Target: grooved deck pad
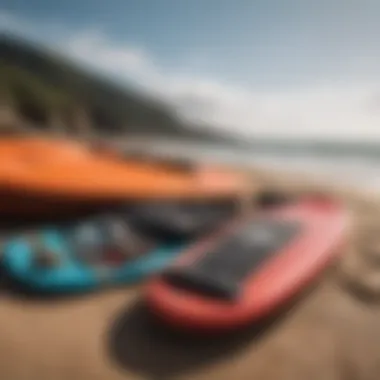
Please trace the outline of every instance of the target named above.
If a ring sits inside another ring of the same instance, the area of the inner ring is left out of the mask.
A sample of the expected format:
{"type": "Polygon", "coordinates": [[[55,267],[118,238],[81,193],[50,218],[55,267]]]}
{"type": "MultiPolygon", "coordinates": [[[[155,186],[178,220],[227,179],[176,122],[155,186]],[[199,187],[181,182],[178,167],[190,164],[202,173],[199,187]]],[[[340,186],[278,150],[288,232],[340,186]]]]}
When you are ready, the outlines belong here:
{"type": "Polygon", "coordinates": [[[205,296],[230,300],[235,300],[238,296],[245,279],[253,273],[264,262],[277,253],[300,232],[301,227],[298,223],[273,220],[262,220],[254,219],[239,228],[235,232],[218,242],[214,248],[190,265],[182,268],[168,270],[164,275],[164,279],[173,285],[205,296]]]}

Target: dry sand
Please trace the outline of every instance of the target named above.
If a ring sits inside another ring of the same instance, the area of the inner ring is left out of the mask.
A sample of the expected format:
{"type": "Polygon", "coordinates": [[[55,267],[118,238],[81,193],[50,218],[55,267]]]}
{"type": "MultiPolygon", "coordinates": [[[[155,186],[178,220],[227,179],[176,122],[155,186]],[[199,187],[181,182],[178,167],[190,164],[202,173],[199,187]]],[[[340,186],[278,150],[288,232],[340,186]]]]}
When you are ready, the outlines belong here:
{"type": "MultiPolygon", "coordinates": [[[[380,202],[367,200],[363,196],[330,190],[344,199],[355,214],[355,224],[350,245],[337,264],[329,269],[305,294],[271,321],[236,335],[203,342],[170,334],[152,324],[139,302],[139,288],[113,290],[76,298],[56,300],[52,299],[26,298],[9,290],[4,283],[0,304],[0,380],[96,380],[139,379],[246,380],[261,379],[276,380],[378,380],[380,376],[380,302],[380,202]]],[[[279,176],[256,172],[255,177],[256,183],[274,186],[288,192],[311,191],[315,186],[300,184],[279,176]]]]}

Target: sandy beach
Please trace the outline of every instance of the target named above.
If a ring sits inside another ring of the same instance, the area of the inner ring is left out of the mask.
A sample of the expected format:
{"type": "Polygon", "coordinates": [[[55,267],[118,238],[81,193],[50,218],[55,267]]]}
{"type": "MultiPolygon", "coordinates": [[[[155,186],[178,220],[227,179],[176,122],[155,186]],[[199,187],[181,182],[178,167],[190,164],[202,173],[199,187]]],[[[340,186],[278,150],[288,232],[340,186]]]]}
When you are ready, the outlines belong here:
{"type": "MultiPolygon", "coordinates": [[[[159,323],[144,305],[144,283],[111,288],[73,296],[30,295],[7,278],[4,265],[0,265],[0,380],[380,380],[380,51],[378,36],[380,32],[380,1],[295,1],[96,1],[0,0],[0,248],[12,233],[30,227],[29,222],[46,225],[103,211],[125,200],[163,195],[218,198],[233,191],[239,211],[246,212],[261,208],[256,195],[282,193],[284,201],[306,195],[325,195],[343,202],[353,219],[346,241],[331,264],[294,299],[266,319],[234,333],[210,337],[180,334],[159,323]],[[224,168],[247,174],[248,182],[224,173],[224,168]],[[162,169],[146,168],[159,160],[164,164],[162,169]]],[[[107,232],[84,228],[73,239],[83,262],[96,265],[96,276],[109,277],[103,264],[118,264],[127,257],[139,255],[142,249],[156,245],[157,228],[146,225],[144,212],[128,216],[128,223],[138,222],[119,235],[121,223],[107,224],[107,232]],[[107,254],[91,248],[94,238],[112,235],[107,254]],[[143,225],[154,236],[144,237],[137,230],[143,225]],[[121,253],[117,244],[129,245],[121,253]]],[[[255,297],[254,312],[265,311],[298,282],[283,269],[283,265],[307,270],[302,254],[317,268],[319,261],[314,252],[326,247],[316,243],[313,219],[309,233],[284,251],[247,293],[255,297]],[[272,278],[277,290],[266,286],[272,278]]],[[[59,249],[60,236],[33,237],[33,261],[39,268],[61,266],[63,270],[36,281],[41,285],[75,281],[87,286],[93,273],[82,274],[59,249]]],[[[207,273],[195,269],[195,285],[226,294],[241,290],[227,274],[224,289],[220,288],[217,268],[215,286],[207,284],[207,273]]],[[[222,310],[223,325],[231,318],[245,319],[245,301],[229,315],[222,310]]],[[[26,260],[21,253],[9,267],[22,274],[26,260]]],[[[259,242],[278,244],[264,231],[259,230],[259,242]]],[[[179,229],[193,229],[184,216],[178,218],[179,229]]],[[[265,259],[266,247],[260,247],[257,266],[265,259]]],[[[195,303],[195,307],[209,315],[215,310],[195,303]]],[[[328,222],[320,235],[335,232],[328,222]]],[[[131,271],[146,271],[136,261],[131,271]]],[[[178,223],[175,209],[170,224],[178,223]]],[[[242,248],[227,248],[246,255],[242,248]]],[[[170,210],[154,213],[164,217],[170,210]]],[[[191,322],[195,315],[189,312],[187,320],[191,322]]]]}
{"type": "MultiPolygon", "coordinates": [[[[246,380],[259,379],[278,380],[358,380],[378,380],[380,372],[380,351],[376,348],[380,338],[380,202],[357,193],[319,186],[318,191],[330,192],[344,200],[354,215],[354,225],[349,245],[337,263],[330,268],[300,297],[271,320],[238,334],[226,337],[216,338],[206,342],[175,335],[157,327],[151,320],[140,301],[140,287],[116,289],[73,298],[51,299],[24,296],[10,289],[6,281],[2,286],[0,301],[0,378],[5,380],[133,380],[137,379],[246,380]]],[[[317,185],[310,185],[307,181],[287,178],[278,174],[255,171],[252,179],[258,187],[269,186],[291,193],[314,191],[317,185]]]]}

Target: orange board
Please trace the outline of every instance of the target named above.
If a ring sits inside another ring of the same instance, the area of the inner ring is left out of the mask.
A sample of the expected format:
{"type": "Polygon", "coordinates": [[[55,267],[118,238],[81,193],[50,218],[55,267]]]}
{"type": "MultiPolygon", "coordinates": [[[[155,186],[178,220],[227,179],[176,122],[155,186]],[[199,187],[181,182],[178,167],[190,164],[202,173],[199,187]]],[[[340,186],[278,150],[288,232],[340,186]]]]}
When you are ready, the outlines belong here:
{"type": "Polygon", "coordinates": [[[125,159],[116,155],[102,154],[90,149],[79,143],[71,141],[37,138],[23,139],[6,139],[0,142],[0,188],[7,191],[22,192],[33,195],[54,197],[66,200],[110,200],[180,198],[184,199],[221,198],[235,197],[248,190],[248,181],[246,177],[225,169],[200,167],[192,171],[173,170],[170,166],[125,159]]]}

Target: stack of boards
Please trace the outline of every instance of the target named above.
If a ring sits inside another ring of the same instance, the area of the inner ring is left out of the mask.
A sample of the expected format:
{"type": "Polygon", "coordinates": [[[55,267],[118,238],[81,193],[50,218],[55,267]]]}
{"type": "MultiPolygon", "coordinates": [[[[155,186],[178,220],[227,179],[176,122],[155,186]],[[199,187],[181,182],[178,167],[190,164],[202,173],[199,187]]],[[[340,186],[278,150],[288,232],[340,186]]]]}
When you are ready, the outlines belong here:
{"type": "Polygon", "coordinates": [[[5,245],[3,261],[6,270],[11,277],[35,290],[56,293],[87,291],[113,284],[131,283],[152,276],[147,285],[144,296],[150,309],[156,316],[170,325],[192,330],[211,331],[227,330],[243,326],[272,312],[290,298],[298,293],[321,272],[336,255],[344,242],[349,225],[349,218],[344,206],[332,200],[315,198],[300,200],[264,208],[250,215],[236,216],[232,207],[212,206],[194,206],[153,204],[123,208],[74,223],[23,233],[9,240],[5,245]]]}
{"type": "Polygon", "coordinates": [[[144,294],[151,311],[158,317],[169,324],[187,329],[210,331],[230,329],[241,326],[266,315],[302,290],[335,257],[344,241],[350,221],[343,206],[329,199],[312,198],[272,204],[250,215],[237,215],[232,200],[250,193],[249,178],[236,172],[206,165],[177,165],[138,158],[126,157],[106,147],[100,152],[71,141],[27,138],[0,142],[0,214],[37,214],[50,210],[55,215],[67,209],[102,203],[108,210],[70,222],[50,225],[16,234],[3,243],[3,265],[9,276],[30,289],[52,293],[73,293],[93,290],[112,285],[131,283],[152,276],[144,294]],[[110,201],[120,204],[115,208],[108,207],[110,201]]]}

